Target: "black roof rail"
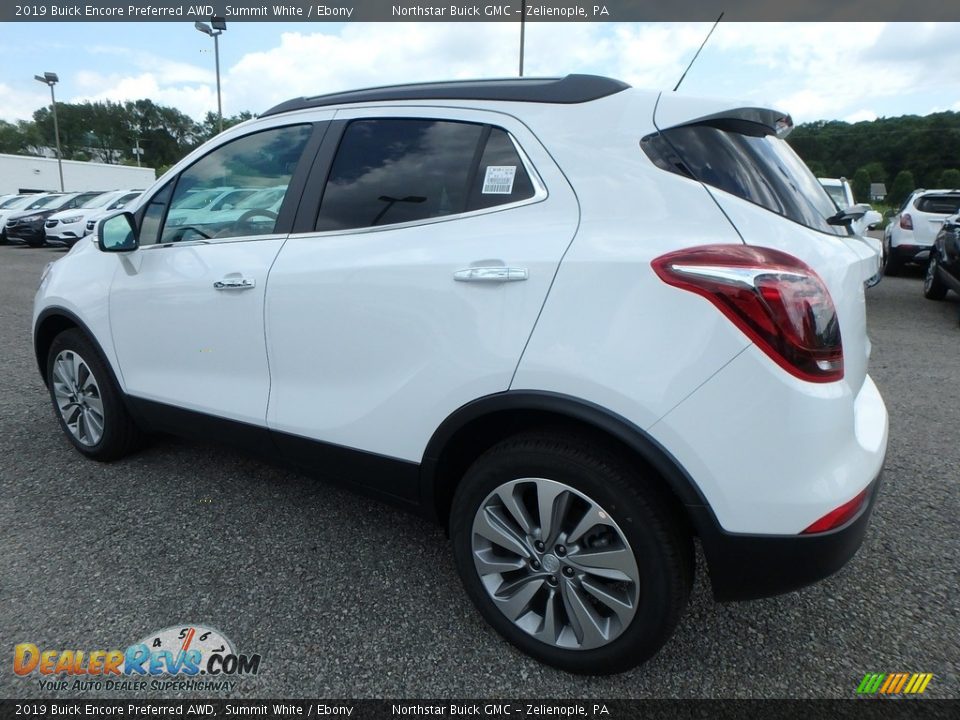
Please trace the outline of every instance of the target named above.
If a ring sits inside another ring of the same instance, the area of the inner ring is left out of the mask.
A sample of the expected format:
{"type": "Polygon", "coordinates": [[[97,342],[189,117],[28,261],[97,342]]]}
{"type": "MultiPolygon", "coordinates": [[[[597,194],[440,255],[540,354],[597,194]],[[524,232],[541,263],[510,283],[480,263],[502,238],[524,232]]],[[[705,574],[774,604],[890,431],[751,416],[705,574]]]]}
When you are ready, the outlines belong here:
{"type": "Polygon", "coordinates": [[[524,78],[436,82],[387,86],[292,99],[274,106],[259,116],[264,117],[297,110],[335,105],[387,101],[418,100],[479,100],[571,104],[587,102],[611,95],[630,88],[630,84],[602,76],[578,74],[571,74],[561,78],[524,78]]]}

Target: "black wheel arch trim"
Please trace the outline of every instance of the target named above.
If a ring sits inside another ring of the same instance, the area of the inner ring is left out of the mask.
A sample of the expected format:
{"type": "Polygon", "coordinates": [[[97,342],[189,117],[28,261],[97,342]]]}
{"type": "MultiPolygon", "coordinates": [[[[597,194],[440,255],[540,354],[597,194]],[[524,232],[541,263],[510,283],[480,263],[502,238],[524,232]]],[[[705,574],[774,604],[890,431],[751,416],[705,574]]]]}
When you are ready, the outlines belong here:
{"type": "Polygon", "coordinates": [[[38,369],[45,386],[47,385],[46,358],[45,353],[41,353],[41,349],[38,343],[40,339],[39,330],[47,320],[53,317],[62,317],[81,330],[94,347],[111,376],[112,381],[125,399],[124,394],[113,367],[96,336],[85,323],[74,312],[58,306],[51,306],[44,309],[38,316],[33,328],[33,343],[38,369]]]}
{"type": "Polygon", "coordinates": [[[709,505],[694,481],[670,453],[646,432],[620,415],[589,401],[555,392],[517,390],[493,394],[469,402],[452,413],[435,431],[425,450],[421,468],[421,497],[426,500],[434,497],[439,488],[438,465],[444,450],[457,433],[473,422],[491,414],[512,411],[540,411],[562,416],[589,425],[621,442],[638,454],[658,472],[683,505],[707,509],[710,515],[709,505]]]}

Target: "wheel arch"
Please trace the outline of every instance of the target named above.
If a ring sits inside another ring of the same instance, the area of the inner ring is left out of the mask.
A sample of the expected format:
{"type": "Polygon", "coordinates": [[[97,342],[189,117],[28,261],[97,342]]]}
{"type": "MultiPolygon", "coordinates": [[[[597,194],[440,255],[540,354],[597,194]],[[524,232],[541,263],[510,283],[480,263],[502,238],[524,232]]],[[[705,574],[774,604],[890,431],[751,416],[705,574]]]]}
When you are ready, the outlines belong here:
{"type": "Polygon", "coordinates": [[[452,499],[458,483],[469,466],[478,456],[501,440],[524,431],[548,428],[575,430],[598,442],[603,442],[623,451],[649,472],[648,476],[692,530],[699,534],[711,513],[706,500],[693,480],[665,448],[644,431],[624,418],[594,403],[562,394],[538,391],[507,391],[475,400],[456,410],[438,428],[427,445],[421,465],[421,496],[425,511],[447,527],[452,499]]]}
{"type": "Polygon", "coordinates": [[[38,369],[45,385],[47,385],[47,361],[50,348],[55,338],[61,333],[70,329],[79,329],[93,345],[100,359],[111,374],[111,379],[117,388],[121,387],[113,367],[95,336],[84,322],[74,313],[64,308],[58,307],[49,307],[42,311],[36,320],[33,336],[34,348],[38,369]]]}

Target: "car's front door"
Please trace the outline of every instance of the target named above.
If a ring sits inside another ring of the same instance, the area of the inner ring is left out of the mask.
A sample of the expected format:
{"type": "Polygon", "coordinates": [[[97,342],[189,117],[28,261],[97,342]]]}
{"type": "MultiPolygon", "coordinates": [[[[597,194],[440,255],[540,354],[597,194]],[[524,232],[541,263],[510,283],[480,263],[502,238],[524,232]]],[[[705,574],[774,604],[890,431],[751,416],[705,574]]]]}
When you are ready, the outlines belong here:
{"type": "MultiPolygon", "coordinates": [[[[507,390],[561,259],[576,230],[580,212],[573,191],[544,148],[526,127],[507,115],[448,109],[441,116],[426,108],[339,110],[319,157],[333,156],[329,166],[317,170],[326,179],[312,231],[292,234],[272,269],[265,316],[272,378],[268,423],[279,443],[315,468],[324,465],[324,451],[342,452],[320,444],[311,462],[309,440],[418,463],[431,434],[450,413],[476,397],[507,390]]],[[[392,494],[409,497],[416,488],[378,487],[392,494]]],[[[391,480],[373,471],[366,480],[373,485],[391,480]]]]}
{"type": "Polygon", "coordinates": [[[306,168],[298,174],[296,169],[321,130],[308,123],[261,130],[229,141],[201,157],[158,191],[140,211],[140,249],[121,257],[110,292],[110,318],[114,343],[127,394],[136,398],[261,426],[265,423],[269,378],[263,328],[264,294],[268,272],[287,235],[306,168]],[[258,189],[285,185],[288,193],[280,209],[253,208],[227,219],[203,206],[204,198],[216,196],[224,188],[258,189]],[[189,217],[189,223],[178,224],[177,217],[189,217]],[[179,210],[190,205],[190,213],[179,210]]]}

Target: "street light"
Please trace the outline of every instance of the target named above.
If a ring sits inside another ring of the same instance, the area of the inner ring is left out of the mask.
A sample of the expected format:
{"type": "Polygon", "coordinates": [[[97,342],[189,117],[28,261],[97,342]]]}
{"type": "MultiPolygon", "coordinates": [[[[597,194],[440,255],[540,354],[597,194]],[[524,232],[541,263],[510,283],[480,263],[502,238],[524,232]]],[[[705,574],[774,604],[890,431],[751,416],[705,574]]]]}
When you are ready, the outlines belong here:
{"type": "Polygon", "coordinates": [[[209,36],[213,37],[215,45],[215,54],[218,108],[218,116],[219,132],[223,132],[223,122],[221,96],[221,88],[218,39],[220,34],[226,30],[225,18],[218,16],[211,16],[211,23],[212,27],[203,22],[199,21],[195,22],[195,29],[209,36]]]}
{"type": "Polygon", "coordinates": [[[51,101],[54,124],[60,185],[61,192],[64,192],[64,185],[62,163],[62,156],[59,133],[57,113],[54,90],[54,85],[59,82],[58,74],[51,72],[46,72],[42,75],[34,75],[36,80],[49,86],[51,94],[51,101]]]}

